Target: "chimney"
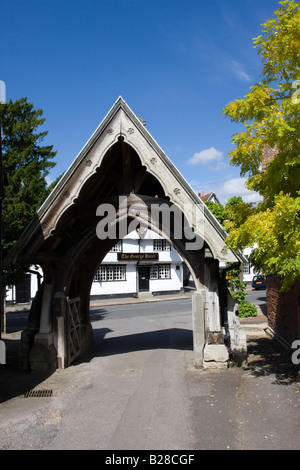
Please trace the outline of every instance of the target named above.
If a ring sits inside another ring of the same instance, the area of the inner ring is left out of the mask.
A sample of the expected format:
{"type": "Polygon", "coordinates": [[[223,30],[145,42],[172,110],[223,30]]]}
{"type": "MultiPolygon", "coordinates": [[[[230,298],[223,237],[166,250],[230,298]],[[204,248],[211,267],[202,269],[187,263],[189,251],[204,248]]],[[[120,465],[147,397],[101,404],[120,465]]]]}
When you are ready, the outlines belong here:
{"type": "Polygon", "coordinates": [[[199,192],[198,195],[201,199],[204,197],[204,193],[202,190],[200,194],[199,192]]]}

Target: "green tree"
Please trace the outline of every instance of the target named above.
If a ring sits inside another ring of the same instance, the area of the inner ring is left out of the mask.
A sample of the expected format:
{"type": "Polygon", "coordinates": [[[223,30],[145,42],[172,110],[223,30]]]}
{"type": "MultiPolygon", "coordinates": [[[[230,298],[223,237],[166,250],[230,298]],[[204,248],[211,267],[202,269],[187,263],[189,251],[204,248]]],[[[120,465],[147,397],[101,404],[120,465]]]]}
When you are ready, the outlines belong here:
{"type": "Polygon", "coordinates": [[[247,220],[251,213],[253,207],[253,203],[245,203],[241,196],[234,196],[229,199],[225,205],[224,210],[224,221],[223,225],[227,232],[230,233],[231,229],[239,227],[247,220]]]}
{"type": "MultiPolygon", "coordinates": [[[[245,203],[241,196],[232,196],[226,203],[224,209],[224,227],[230,234],[231,227],[239,227],[246,221],[253,206],[253,204],[245,203]]],[[[231,295],[234,300],[239,303],[239,316],[244,317],[257,316],[257,310],[255,306],[248,301],[246,301],[246,283],[242,281],[241,277],[240,268],[233,267],[229,272],[228,270],[228,275],[233,277],[230,281],[231,295]]],[[[228,267],[233,263],[228,263],[227,266],[228,267]]]]}
{"type": "MultiPolygon", "coordinates": [[[[227,105],[222,112],[234,122],[243,123],[245,130],[232,136],[235,147],[230,154],[230,164],[240,167],[241,176],[248,176],[247,187],[260,193],[263,197],[263,202],[249,209],[242,225],[238,216],[231,220],[230,233],[227,242],[233,248],[241,248],[257,244],[251,259],[255,267],[267,274],[276,273],[283,276],[283,290],[289,289],[296,280],[300,279],[300,194],[299,190],[300,172],[300,100],[298,99],[300,82],[300,14],[299,3],[292,0],[279,1],[279,7],[271,18],[263,25],[262,34],[254,40],[254,45],[262,59],[262,70],[261,81],[253,85],[244,98],[235,100],[227,105]],[[263,156],[271,150],[276,156],[262,163],[263,156]]],[[[236,214],[242,209],[237,206],[236,214]]]]}
{"type": "MultiPolygon", "coordinates": [[[[47,136],[47,131],[38,132],[38,128],[43,125],[45,120],[42,116],[43,112],[41,109],[35,110],[32,103],[28,102],[26,97],[14,102],[10,100],[6,105],[1,105],[2,125],[2,143],[4,184],[5,198],[3,202],[3,233],[2,238],[3,258],[15,243],[48,195],[49,191],[46,180],[49,170],[56,165],[52,160],[56,153],[51,146],[43,146],[42,141],[47,136]]],[[[2,279],[3,284],[9,284],[17,271],[11,267],[6,267],[2,279]]]]}
{"type": "Polygon", "coordinates": [[[240,273],[240,268],[236,268],[234,263],[228,263],[227,266],[228,267],[232,266],[232,269],[228,271],[228,275],[231,276],[230,283],[230,289],[232,298],[239,304],[239,317],[246,317],[257,316],[257,308],[252,304],[248,301],[246,301],[246,283],[241,280],[240,273]]]}
{"type": "Polygon", "coordinates": [[[220,203],[209,201],[205,202],[206,205],[219,222],[229,233],[232,226],[236,227],[242,224],[246,220],[253,205],[250,203],[245,203],[241,196],[233,196],[228,200],[224,206],[220,203]]]}
{"type": "Polygon", "coordinates": [[[208,201],[204,203],[206,204],[206,205],[215,217],[219,222],[222,225],[225,219],[224,210],[223,204],[211,201],[208,201]]]}

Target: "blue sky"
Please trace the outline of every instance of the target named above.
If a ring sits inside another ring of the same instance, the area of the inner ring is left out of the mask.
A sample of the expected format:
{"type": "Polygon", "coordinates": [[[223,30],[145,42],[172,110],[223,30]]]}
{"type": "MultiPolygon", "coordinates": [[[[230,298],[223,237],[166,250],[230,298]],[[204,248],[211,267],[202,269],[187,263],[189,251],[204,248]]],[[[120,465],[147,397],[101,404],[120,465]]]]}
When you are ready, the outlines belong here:
{"type": "Polygon", "coordinates": [[[38,108],[42,108],[46,119],[43,129],[49,131],[44,143],[54,145],[56,166],[51,172],[50,179],[54,179],[66,170],[117,99],[121,95],[133,111],[145,120],[147,129],[196,192],[215,192],[223,204],[233,195],[242,195],[246,201],[256,200],[257,196],[245,191],[239,169],[229,165],[228,152],[232,149],[231,136],[241,128],[224,117],[222,111],[228,102],[244,96],[259,78],[261,71],[261,60],[253,46],[253,39],[261,33],[262,25],[280,5],[276,0],[0,0],[1,31],[0,36],[0,79],[6,83],[6,99],[16,100],[24,96],[38,108]]]}

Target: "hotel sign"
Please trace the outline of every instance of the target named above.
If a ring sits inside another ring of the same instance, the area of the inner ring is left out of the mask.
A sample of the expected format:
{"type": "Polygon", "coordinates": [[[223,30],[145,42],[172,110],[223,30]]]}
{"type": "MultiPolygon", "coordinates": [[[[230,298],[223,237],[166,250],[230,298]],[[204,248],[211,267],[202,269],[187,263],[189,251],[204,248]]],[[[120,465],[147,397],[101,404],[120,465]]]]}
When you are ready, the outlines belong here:
{"type": "Polygon", "coordinates": [[[118,261],[153,261],[158,260],[158,253],[118,253],[118,261]]]}

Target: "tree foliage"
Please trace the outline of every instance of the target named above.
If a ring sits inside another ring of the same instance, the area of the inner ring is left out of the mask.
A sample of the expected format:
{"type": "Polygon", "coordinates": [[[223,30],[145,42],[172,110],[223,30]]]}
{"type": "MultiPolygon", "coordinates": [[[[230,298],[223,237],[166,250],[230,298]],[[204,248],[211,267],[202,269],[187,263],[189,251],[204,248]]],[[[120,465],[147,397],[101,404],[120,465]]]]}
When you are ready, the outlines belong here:
{"type": "Polygon", "coordinates": [[[205,203],[208,208],[223,227],[229,232],[230,232],[231,227],[238,227],[246,220],[250,213],[253,206],[251,203],[245,203],[241,196],[233,196],[228,200],[224,206],[220,203],[209,201],[205,203]]]}
{"type": "MultiPolygon", "coordinates": [[[[248,204],[243,201],[242,197],[238,196],[232,196],[227,202],[224,207],[222,204],[209,201],[205,203],[213,214],[224,228],[230,232],[232,226],[240,226],[246,219],[248,214],[252,207],[252,204],[248,204]]],[[[227,267],[233,266],[228,272],[228,274],[231,278],[230,283],[230,289],[232,298],[239,304],[239,316],[244,317],[257,316],[257,311],[256,307],[246,300],[246,283],[241,280],[240,275],[240,268],[236,268],[234,263],[228,263],[227,267]]]]}
{"type": "Polygon", "coordinates": [[[248,317],[252,317],[257,316],[257,307],[246,300],[247,293],[246,292],[246,283],[241,280],[240,275],[240,268],[235,267],[235,263],[228,263],[226,267],[232,267],[232,269],[228,271],[228,275],[231,276],[230,282],[231,290],[231,295],[234,300],[239,303],[239,316],[243,318],[248,317]]]}
{"type": "Polygon", "coordinates": [[[205,201],[206,206],[208,207],[211,212],[219,222],[222,225],[224,223],[225,217],[224,208],[222,204],[220,203],[215,202],[211,201],[207,201],[206,203],[205,201]]]}
{"type": "MultiPolygon", "coordinates": [[[[2,125],[3,138],[2,142],[4,186],[5,196],[3,203],[3,229],[2,244],[4,257],[18,239],[49,193],[46,178],[50,169],[56,164],[52,160],[56,153],[51,146],[43,146],[42,142],[48,131],[37,131],[46,119],[42,117],[43,112],[41,109],[35,110],[32,103],[28,102],[26,97],[14,102],[10,100],[7,104],[1,105],[2,125]]],[[[15,271],[7,267],[6,271],[12,276],[15,271]]]]}
{"type": "Polygon", "coordinates": [[[263,202],[255,206],[237,206],[232,215],[230,227],[230,234],[227,241],[232,248],[240,248],[257,244],[251,260],[255,267],[262,270],[266,274],[275,273],[284,276],[283,290],[290,288],[296,280],[300,279],[300,233],[299,229],[300,203],[299,183],[300,179],[300,100],[298,99],[300,83],[300,4],[292,0],[284,0],[279,3],[279,7],[271,18],[263,25],[262,34],[254,40],[254,45],[262,59],[262,70],[261,81],[253,85],[244,98],[235,100],[227,105],[222,112],[234,122],[238,122],[244,124],[244,131],[233,135],[232,142],[236,145],[230,154],[230,163],[235,166],[239,166],[242,176],[248,175],[247,188],[258,192],[263,196],[263,202]],[[262,164],[262,158],[271,148],[275,156],[262,164]]]}

